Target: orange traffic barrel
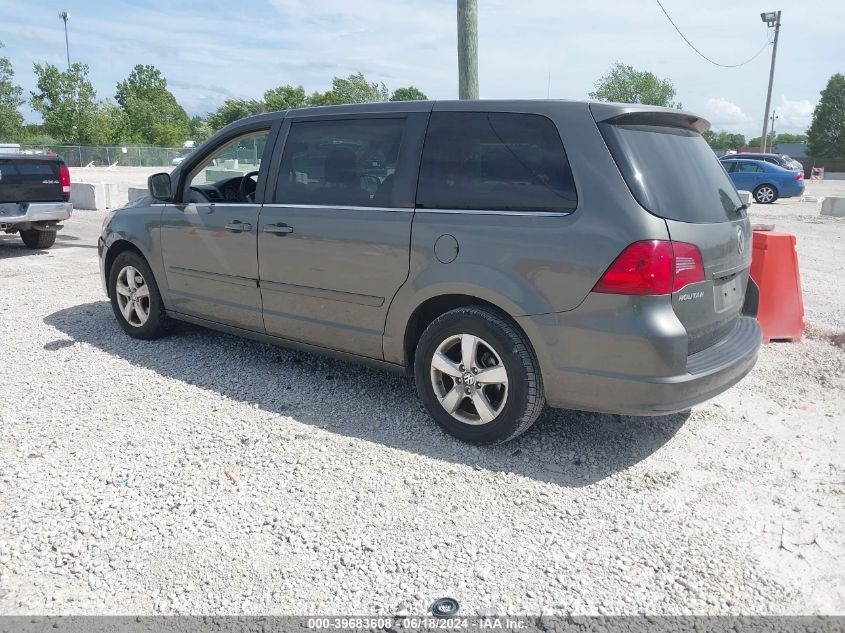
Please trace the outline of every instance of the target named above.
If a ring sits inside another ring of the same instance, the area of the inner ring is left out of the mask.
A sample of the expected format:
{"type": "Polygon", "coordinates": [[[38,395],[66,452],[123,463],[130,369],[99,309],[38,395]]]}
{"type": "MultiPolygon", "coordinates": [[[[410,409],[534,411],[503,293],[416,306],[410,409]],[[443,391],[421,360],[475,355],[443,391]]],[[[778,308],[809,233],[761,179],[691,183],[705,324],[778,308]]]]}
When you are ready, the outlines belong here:
{"type": "Polygon", "coordinates": [[[790,234],[772,231],[753,231],[752,261],[750,275],[759,288],[759,308],[757,317],[763,331],[763,341],[767,343],[773,340],[799,340],[804,330],[804,312],[795,236],[790,234]]]}

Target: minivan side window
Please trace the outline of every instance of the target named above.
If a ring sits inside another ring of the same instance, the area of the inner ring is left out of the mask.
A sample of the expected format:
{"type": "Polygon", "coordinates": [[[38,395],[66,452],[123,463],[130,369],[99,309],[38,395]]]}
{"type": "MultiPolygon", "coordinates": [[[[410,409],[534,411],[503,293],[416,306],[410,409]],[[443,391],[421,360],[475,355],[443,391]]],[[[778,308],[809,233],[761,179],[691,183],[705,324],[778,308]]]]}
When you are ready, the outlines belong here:
{"type": "Polygon", "coordinates": [[[405,118],[369,118],[361,119],[292,122],[284,147],[275,197],[276,203],[329,206],[357,206],[390,207],[393,202],[393,191],[399,154],[406,122],[405,118]]]}
{"type": "Polygon", "coordinates": [[[417,193],[417,206],[426,208],[468,210],[571,211],[577,207],[577,197],[572,172],[557,128],[551,120],[542,115],[492,112],[434,112],[431,116],[424,146],[417,193]]]}

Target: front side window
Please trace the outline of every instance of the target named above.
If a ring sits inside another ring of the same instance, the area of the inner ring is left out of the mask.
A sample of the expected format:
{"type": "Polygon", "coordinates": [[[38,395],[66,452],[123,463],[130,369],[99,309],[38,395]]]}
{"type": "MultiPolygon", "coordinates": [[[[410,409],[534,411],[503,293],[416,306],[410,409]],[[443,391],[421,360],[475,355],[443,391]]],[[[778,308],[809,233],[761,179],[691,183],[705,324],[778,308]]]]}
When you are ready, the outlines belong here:
{"type": "Polygon", "coordinates": [[[417,196],[417,206],[429,208],[479,210],[572,211],[577,207],[577,197],[572,172],[559,134],[553,122],[544,116],[531,114],[459,112],[436,112],[431,115],[424,147],[417,196]]]}
{"type": "Polygon", "coordinates": [[[269,129],[249,133],[230,140],[207,156],[201,165],[193,170],[187,180],[186,189],[186,200],[193,202],[216,202],[253,203],[259,176],[259,170],[269,135],[269,129]]]}
{"type": "Polygon", "coordinates": [[[275,199],[277,203],[328,206],[358,206],[393,207],[393,191],[403,134],[406,122],[406,118],[381,118],[293,122],[283,152],[275,199]]]}

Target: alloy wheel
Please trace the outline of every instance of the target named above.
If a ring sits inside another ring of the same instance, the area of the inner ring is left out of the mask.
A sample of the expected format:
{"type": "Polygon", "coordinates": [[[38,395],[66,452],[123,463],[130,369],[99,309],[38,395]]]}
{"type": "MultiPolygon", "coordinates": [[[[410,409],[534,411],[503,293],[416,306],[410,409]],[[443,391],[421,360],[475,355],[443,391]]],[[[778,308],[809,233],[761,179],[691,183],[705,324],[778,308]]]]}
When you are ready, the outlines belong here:
{"type": "Polygon", "coordinates": [[[764,204],[772,202],[774,198],[775,194],[772,188],[767,186],[763,186],[758,189],[757,194],[757,201],[764,204]]]}
{"type": "Polygon", "coordinates": [[[459,334],[448,337],[436,348],[431,361],[431,379],[435,394],[442,407],[455,419],[465,424],[478,425],[490,423],[501,413],[508,399],[508,375],[499,355],[492,346],[480,337],[470,334],[459,334]]]}
{"type": "Polygon", "coordinates": [[[150,312],[150,295],[149,288],[142,274],[132,266],[125,266],[118,274],[115,290],[119,308],[126,322],[135,327],[141,327],[147,322],[150,312]]]}

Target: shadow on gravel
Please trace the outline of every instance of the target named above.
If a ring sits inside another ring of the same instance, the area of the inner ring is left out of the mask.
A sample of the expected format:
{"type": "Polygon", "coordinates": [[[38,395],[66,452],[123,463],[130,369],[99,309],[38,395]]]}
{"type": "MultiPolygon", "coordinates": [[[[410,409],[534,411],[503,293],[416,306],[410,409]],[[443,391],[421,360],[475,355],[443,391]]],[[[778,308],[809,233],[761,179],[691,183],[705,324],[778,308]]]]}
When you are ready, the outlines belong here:
{"type": "MultiPolygon", "coordinates": [[[[687,419],[690,412],[653,418],[619,416],[547,409],[533,428],[520,438],[502,446],[479,448],[463,444],[442,433],[423,410],[410,379],[375,369],[215,332],[204,328],[181,324],[171,336],[155,341],[137,341],[126,336],[115,321],[109,302],[104,301],[78,305],[52,313],[43,320],[77,342],[86,343],[132,364],[224,396],[340,435],[359,438],[428,457],[497,472],[507,472],[564,486],[585,486],[622,471],[648,457],[670,440],[687,419]]],[[[119,379],[115,376],[103,376],[103,385],[119,379]]],[[[173,411],[173,415],[190,417],[191,411],[173,411]]],[[[45,349],[58,350],[68,344],[63,342],[45,349]]],[[[272,433],[272,429],[257,428],[255,433],[272,433]]],[[[313,438],[299,435],[295,438],[306,441],[313,438]]]]}
{"type": "Polygon", "coordinates": [[[80,238],[74,236],[58,233],[56,243],[48,249],[38,250],[29,249],[22,242],[20,238],[17,234],[9,235],[0,235],[0,259],[8,259],[17,257],[47,255],[52,251],[68,248],[97,248],[97,244],[79,243],[80,238]]]}

